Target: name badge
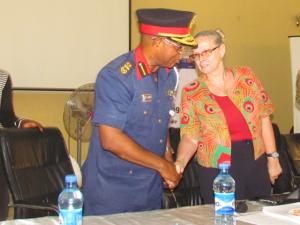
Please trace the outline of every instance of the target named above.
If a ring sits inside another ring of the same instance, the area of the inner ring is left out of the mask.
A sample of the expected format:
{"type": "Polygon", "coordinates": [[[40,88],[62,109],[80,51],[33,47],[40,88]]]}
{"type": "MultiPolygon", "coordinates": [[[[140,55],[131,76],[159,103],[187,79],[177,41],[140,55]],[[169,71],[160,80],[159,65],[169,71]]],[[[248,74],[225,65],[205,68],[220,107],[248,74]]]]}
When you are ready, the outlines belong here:
{"type": "Polygon", "coordinates": [[[141,96],[142,102],[146,102],[147,103],[152,102],[153,96],[152,98],[152,94],[142,94],[141,96]]]}

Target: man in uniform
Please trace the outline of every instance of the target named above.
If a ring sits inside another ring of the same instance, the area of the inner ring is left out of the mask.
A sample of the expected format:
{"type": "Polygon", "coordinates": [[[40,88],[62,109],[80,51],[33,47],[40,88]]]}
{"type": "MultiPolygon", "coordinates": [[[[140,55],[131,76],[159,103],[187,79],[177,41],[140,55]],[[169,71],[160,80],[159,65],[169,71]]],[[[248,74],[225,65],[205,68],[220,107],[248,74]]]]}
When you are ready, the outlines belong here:
{"type": "Polygon", "coordinates": [[[173,66],[180,61],[183,45],[193,46],[197,45],[190,33],[190,26],[194,16],[192,12],[164,9],[141,9],[136,11],[140,26],[141,38],[140,45],[133,51],[120,56],[104,67],[100,72],[96,81],[95,111],[93,117],[94,128],[87,159],[83,166],[83,177],[84,211],[85,215],[99,215],[133,211],[151,210],[161,208],[163,185],[163,180],[171,188],[176,186],[180,179],[180,175],[176,172],[174,164],[163,157],[165,152],[168,126],[170,118],[169,113],[172,106],[174,88],[176,84],[176,75],[173,66]]]}

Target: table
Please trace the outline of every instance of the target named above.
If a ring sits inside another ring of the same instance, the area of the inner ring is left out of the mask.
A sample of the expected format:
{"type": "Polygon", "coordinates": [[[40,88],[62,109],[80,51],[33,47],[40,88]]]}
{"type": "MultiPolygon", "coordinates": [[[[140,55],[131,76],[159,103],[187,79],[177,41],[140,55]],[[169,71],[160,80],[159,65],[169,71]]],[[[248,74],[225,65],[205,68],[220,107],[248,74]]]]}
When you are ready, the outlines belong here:
{"type": "MultiPolygon", "coordinates": [[[[102,216],[88,216],[83,218],[83,225],[193,225],[197,224],[206,225],[212,225],[214,220],[214,216],[213,205],[202,205],[204,206],[181,207],[181,208],[149,211],[130,213],[124,213],[102,216]]],[[[38,224],[49,225],[58,225],[58,217],[42,217],[44,218],[27,219],[23,219],[7,221],[0,224],[2,225],[34,225],[38,224]]],[[[242,223],[236,223],[239,225],[248,225],[248,223],[240,222],[242,223]]]]}
{"type": "MultiPolygon", "coordinates": [[[[168,209],[130,213],[125,213],[102,216],[88,216],[83,218],[83,225],[210,225],[214,224],[214,212],[213,205],[204,205],[200,206],[183,207],[174,209],[168,209]]],[[[281,221],[271,216],[266,215],[261,212],[262,205],[250,203],[247,203],[249,209],[247,213],[243,214],[237,214],[237,221],[236,225],[243,225],[256,224],[265,225],[286,224],[293,225],[296,223],[290,223],[285,221],[281,221]],[[258,216],[260,220],[257,222],[258,216]]],[[[41,217],[43,218],[24,219],[5,221],[0,224],[1,225],[35,225],[39,224],[48,225],[58,225],[58,217],[41,217]]]]}

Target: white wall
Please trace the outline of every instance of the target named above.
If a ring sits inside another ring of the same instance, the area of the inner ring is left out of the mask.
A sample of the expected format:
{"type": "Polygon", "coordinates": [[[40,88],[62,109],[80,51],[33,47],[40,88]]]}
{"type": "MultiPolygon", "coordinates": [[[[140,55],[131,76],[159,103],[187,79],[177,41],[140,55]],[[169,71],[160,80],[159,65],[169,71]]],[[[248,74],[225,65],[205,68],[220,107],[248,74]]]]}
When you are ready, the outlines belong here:
{"type": "Polygon", "coordinates": [[[12,74],[14,87],[41,88],[75,88],[81,86],[82,84],[94,82],[99,69],[112,59],[129,49],[129,0],[83,0],[0,0],[0,6],[1,10],[0,17],[0,68],[6,70],[12,74]]]}

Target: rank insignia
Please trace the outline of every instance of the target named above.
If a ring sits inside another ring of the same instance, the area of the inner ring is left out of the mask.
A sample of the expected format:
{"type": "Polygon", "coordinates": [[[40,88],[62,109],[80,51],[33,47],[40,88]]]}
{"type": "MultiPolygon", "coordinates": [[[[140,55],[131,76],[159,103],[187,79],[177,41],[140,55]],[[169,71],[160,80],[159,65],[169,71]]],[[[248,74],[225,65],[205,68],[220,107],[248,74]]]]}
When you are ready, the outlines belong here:
{"type": "Polygon", "coordinates": [[[123,74],[127,74],[130,69],[131,69],[132,65],[128,60],[120,69],[120,72],[123,74]]]}
{"type": "Polygon", "coordinates": [[[167,92],[167,96],[171,96],[172,97],[176,95],[176,91],[175,90],[169,89],[167,92]]]}
{"type": "Polygon", "coordinates": [[[142,94],[141,97],[142,102],[148,102],[146,103],[152,102],[152,94],[142,94]]]}
{"type": "Polygon", "coordinates": [[[145,77],[146,76],[148,75],[145,64],[142,62],[138,62],[138,68],[141,75],[145,77]]]}

